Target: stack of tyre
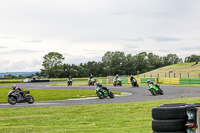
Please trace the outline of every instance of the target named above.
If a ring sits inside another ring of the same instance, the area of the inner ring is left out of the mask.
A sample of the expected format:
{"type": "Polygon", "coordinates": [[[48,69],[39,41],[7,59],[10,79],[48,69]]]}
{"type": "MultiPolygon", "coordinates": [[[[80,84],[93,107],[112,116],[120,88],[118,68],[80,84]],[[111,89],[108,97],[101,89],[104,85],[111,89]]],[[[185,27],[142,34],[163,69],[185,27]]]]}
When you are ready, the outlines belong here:
{"type": "Polygon", "coordinates": [[[165,104],[161,105],[158,107],[153,107],[152,110],[152,119],[153,117],[152,123],[152,127],[153,133],[186,133],[186,127],[185,125],[187,121],[187,112],[186,114],[187,106],[189,104],[183,103],[178,103],[174,104],[165,104]]]}

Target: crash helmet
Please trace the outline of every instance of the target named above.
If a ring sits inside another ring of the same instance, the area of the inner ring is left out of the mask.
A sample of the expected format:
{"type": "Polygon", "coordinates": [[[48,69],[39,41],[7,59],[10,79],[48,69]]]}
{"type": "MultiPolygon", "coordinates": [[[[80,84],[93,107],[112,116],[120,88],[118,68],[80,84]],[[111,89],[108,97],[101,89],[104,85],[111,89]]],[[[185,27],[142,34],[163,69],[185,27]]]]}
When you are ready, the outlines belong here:
{"type": "Polygon", "coordinates": [[[152,82],[148,79],[147,82],[148,83],[152,82]]]}
{"type": "Polygon", "coordinates": [[[118,74],[115,76],[118,77],[118,74]]]}
{"type": "Polygon", "coordinates": [[[100,83],[98,82],[95,83],[97,84],[95,85],[100,86],[100,83]]]}
{"type": "Polygon", "coordinates": [[[134,77],[132,75],[129,77],[134,77]]]}
{"type": "Polygon", "coordinates": [[[14,83],[12,86],[12,89],[15,89],[17,87],[14,83]]]}

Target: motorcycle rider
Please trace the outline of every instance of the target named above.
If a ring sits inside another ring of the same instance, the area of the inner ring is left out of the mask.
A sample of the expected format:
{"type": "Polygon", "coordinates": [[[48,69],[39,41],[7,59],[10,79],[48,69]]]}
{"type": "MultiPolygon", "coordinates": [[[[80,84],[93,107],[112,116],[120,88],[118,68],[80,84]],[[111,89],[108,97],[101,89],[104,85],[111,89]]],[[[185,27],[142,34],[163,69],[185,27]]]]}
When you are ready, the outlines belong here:
{"type": "Polygon", "coordinates": [[[115,77],[115,79],[116,81],[119,77],[118,73],[115,77]]]}
{"type": "Polygon", "coordinates": [[[107,87],[104,86],[98,82],[96,82],[97,87],[99,87],[101,89],[108,91],[107,87]]]}
{"type": "Polygon", "coordinates": [[[130,78],[130,82],[134,81],[132,80],[135,79],[131,74],[130,78]]]}
{"type": "Polygon", "coordinates": [[[160,86],[152,81],[151,82],[149,78],[147,81],[149,87],[150,84],[156,85],[154,86],[158,87],[159,91],[160,90],[160,86]]]}
{"type": "Polygon", "coordinates": [[[91,73],[90,77],[90,81],[93,77],[93,76],[91,73]]]}
{"type": "Polygon", "coordinates": [[[71,81],[72,84],[72,77],[70,75],[67,82],[68,83],[68,87],[71,81]]]}
{"type": "Polygon", "coordinates": [[[133,82],[135,87],[136,85],[137,87],[137,81],[131,74],[130,79],[131,84],[133,82]]]}
{"type": "Polygon", "coordinates": [[[12,85],[12,89],[13,91],[17,91],[22,95],[20,96],[24,96],[24,91],[20,88],[14,84],[12,85]]]}
{"type": "Polygon", "coordinates": [[[68,82],[72,81],[72,77],[70,76],[69,75],[68,82]]]}

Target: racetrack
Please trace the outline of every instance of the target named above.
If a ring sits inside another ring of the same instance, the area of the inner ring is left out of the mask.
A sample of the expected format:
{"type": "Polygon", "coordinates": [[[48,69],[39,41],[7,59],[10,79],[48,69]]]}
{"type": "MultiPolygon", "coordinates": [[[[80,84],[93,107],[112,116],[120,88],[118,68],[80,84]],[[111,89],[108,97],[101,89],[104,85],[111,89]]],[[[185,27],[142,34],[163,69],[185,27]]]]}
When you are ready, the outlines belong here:
{"type": "MultiPolygon", "coordinates": [[[[86,99],[72,99],[56,101],[35,102],[33,103],[35,104],[22,103],[18,103],[15,105],[11,105],[7,103],[0,104],[0,108],[9,108],[30,107],[39,107],[56,106],[60,106],[81,105],[102,104],[115,103],[125,103],[129,102],[148,101],[156,100],[169,99],[185,98],[194,97],[200,97],[200,87],[177,87],[169,86],[171,87],[165,86],[161,86],[164,92],[164,95],[160,95],[154,96],[147,90],[147,86],[142,86],[138,88],[136,88],[129,86],[124,86],[120,87],[120,86],[115,87],[111,86],[106,86],[112,91],[125,92],[129,94],[130,95],[121,96],[117,96],[113,99],[108,98],[102,99],[96,98],[86,99]]],[[[59,84],[57,83],[34,83],[30,84],[20,84],[19,86],[20,88],[33,89],[63,89],[68,90],[66,89],[73,90],[71,89],[78,90],[95,90],[95,86],[56,86],[46,86],[49,84],[59,84]]],[[[11,85],[5,85],[1,87],[11,87],[11,85]]]]}

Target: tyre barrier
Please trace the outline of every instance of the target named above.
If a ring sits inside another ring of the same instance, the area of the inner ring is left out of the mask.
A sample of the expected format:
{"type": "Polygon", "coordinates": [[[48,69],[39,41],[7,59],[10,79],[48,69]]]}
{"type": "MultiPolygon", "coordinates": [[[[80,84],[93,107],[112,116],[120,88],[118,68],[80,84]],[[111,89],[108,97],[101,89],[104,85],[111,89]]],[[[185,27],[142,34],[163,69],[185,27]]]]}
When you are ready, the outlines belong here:
{"type": "Polygon", "coordinates": [[[177,103],[173,104],[164,104],[157,107],[153,107],[152,110],[152,119],[153,117],[152,124],[152,128],[153,132],[151,133],[200,133],[200,128],[198,128],[200,121],[200,103],[191,104],[183,103],[177,103]]]}

